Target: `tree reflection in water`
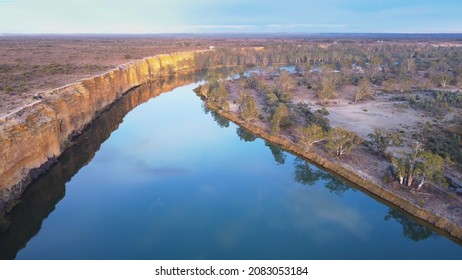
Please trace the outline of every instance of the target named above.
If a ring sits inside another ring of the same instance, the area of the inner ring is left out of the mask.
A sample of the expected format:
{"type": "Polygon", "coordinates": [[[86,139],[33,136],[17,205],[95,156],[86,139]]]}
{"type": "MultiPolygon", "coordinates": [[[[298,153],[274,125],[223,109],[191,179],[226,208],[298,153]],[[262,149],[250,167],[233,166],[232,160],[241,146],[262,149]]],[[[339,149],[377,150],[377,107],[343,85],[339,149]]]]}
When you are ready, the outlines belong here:
{"type": "Polygon", "coordinates": [[[236,133],[241,140],[245,142],[252,142],[256,140],[258,138],[254,134],[243,128],[239,127],[236,128],[236,133]]]}
{"type": "Polygon", "coordinates": [[[295,170],[294,173],[294,180],[302,184],[312,186],[316,184],[320,180],[326,181],[324,185],[330,192],[335,194],[341,196],[350,189],[354,191],[347,183],[326,172],[313,168],[308,162],[299,158],[295,158],[294,163],[295,170]]]}
{"type": "Polygon", "coordinates": [[[435,232],[429,228],[425,226],[420,224],[404,215],[403,213],[398,210],[394,209],[389,209],[388,214],[384,218],[384,220],[389,221],[393,219],[402,225],[403,235],[408,238],[415,241],[419,241],[427,239],[432,236],[436,236],[435,232]]]}
{"type": "Polygon", "coordinates": [[[214,111],[212,111],[214,110],[210,111],[211,115],[216,123],[222,128],[224,128],[229,127],[230,121],[220,115],[214,111]]]}
{"type": "Polygon", "coordinates": [[[308,162],[303,160],[297,157],[294,161],[294,165],[295,169],[294,174],[294,180],[299,183],[306,185],[312,186],[321,179],[322,174],[323,173],[318,170],[314,170],[308,162]]]}
{"type": "Polygon", "coordinates": [[[265,142],[265,146],[269,147],[273,156],[275,160],[278,164],[282,165],[285,163],[286,155],[282,149],[277,146],[273,145],[266,141],[265,142]]]}
{"type": "MultiPolygon", "coordinates": [[[[295,166],[294,177],[295,181],[304,185],[313,186],[320,180],[324,180],[325,182],[324,186],[332,193],[341,196],[350,189],[355,190],[339,179],[327,173],[314,168],[306,161],[299,158],[294,159],[294,168],[295,166]]],[[[383,218],[387,221],[394,220],[402,225],[403,235],[408,238],[415,241],[419,241],[427,239],[433,236],[437,236],[435,232],[429,228],[421,224],[404,215],[401,211],[394,209],[389,209],[388,214],[383,218]]]]}

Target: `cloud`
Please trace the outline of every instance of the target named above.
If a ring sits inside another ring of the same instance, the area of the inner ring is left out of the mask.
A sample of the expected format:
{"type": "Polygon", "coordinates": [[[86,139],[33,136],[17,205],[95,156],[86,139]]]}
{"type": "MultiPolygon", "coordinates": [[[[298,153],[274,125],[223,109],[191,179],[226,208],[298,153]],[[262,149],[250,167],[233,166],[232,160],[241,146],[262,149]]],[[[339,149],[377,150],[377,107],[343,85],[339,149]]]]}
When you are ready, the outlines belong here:
{"type": "Polygon", "coordinates": [[[303,23],[299,24],[265,24],[261,25],[241,24],[209,24],[193,25],[171,26],[165,29],[181,32],[258,32],[274,32],[275,30],[279,31],[288,32],[296,32],[310,30],[336,31],[343,30],[347,29],[349,27],[345,24],[314,24],[303,23]]]}
{"type": "Polygon", "coordinates": [[[255,29],[258,27],[254,25],[242,25],[230,24],[228,25],[191,25],[179,26],[178,29],[193,31],[210,30],[244,30],[255,29]]]}
{"type": "Polygon", "coordinates": [[[344,29],[348,27],[348,25],[344,24],[311,24],[303,23],[301,24],[271,24],[265,25],[266,28],[277,29],[310,29],[314,28],[333,29],[344,29]]]}
{"type": "Polygon", "coordinates": [[[200,0],[192,2],[181,0],[166,0],[152,1],[134,0],[130,1],[116,0],[103,0],[99,1],[83,0],[65,1],[54,0],[30,1],[0,0],[2,15],[0,19],[0,32],[47,33],[106,33],[137,33],[238,32],[244,33],[287,32],[401,32],[411,30],[415,32],[444,32],[453,31],[460,32],[460,13],[462,6],[460,2],[452,0],[427,1],[411,0],[407,1],[393,0],[386,1],[372,0],[350,0],[301,1],[225,0],[220,1],[200,0]],[[313,23],[293,23],[299,21],[309,20],[313,23]]]}
{"type": "Polygon", "coordinates": [[[314,237],[320,240],[325,240],[337,238],[335,234],[326,230],[326,228],[332,229],[336,226],[341,228],[357,238],[363,239],[367,239],[372,229],[366,218],[355,208],[331,198],[332,195],[321,192],[314,191],[308,192],[299,188],[295,188],[291,190],[287,207],[291,212],[292,220],[286,218],[281,224],[291,221],[295,228],[310,229],[314,237]]]}

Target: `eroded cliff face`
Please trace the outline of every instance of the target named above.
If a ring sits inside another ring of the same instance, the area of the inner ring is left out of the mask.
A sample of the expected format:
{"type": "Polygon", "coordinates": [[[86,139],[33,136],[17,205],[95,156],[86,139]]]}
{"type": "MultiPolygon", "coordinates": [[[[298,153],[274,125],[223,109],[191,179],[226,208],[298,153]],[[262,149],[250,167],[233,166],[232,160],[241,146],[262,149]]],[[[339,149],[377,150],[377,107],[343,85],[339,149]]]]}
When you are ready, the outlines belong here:
{"type": "MultiPolygon", "coordinates": [[[[43,99],[0,120],[0,201],[8,200],[10,197],[22,192],[26,185],[46,168],[46,164],[51,162],[62,154],[69,145],[69,140],[76,136],[104,110],[129,90],[144,83],[177,73],[194,71],[194,59],[196,52],[187,52],[155,56],[122,65],[117,68],[98,76],[82,80],[76,83],[42,93],[43,99]]],[[[0,211],[2,206],[0,202],[0,211]]]]}

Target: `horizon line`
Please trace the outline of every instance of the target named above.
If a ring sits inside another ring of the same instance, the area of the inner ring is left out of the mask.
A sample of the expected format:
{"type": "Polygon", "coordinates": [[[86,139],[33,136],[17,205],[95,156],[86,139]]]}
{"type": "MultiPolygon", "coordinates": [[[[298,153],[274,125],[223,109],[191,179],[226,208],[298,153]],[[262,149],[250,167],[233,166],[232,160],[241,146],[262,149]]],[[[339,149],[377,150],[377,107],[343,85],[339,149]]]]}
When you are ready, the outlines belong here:
{"type": "Polygon", "coordinates": [[[239,32],[226,31],[222,32],[163,32],[159,33],[153,32],[154,33],[144,32],[141,33],[137,32],[129,33],[125,32],[121,33],[111,32],[29,32],[0,32],[0,35],[383,35],[452,35],[462,35],[462,32],[239,32]]]}

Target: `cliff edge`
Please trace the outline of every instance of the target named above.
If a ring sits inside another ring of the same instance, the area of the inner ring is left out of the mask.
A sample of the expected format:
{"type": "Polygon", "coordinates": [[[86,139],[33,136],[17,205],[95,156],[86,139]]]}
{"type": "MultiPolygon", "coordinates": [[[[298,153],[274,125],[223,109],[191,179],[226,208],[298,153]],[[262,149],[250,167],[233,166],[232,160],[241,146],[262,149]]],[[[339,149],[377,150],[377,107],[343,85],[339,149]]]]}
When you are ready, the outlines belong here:
{"type": "Polygon", "coordinates": [[[8,115],[0,116],[0,211],[5,207],[1,201],[8,201],[18,196],[30,182],[50,166],[63,152],[69,145],[71,139],[77,135],[103,111],[126,92],[131,89],[156,78],[168,76],[176,73],[194,71],[194,58],[197,51],[194,51],[149,57],[122,65],[101,75],[81,80],[75,83],[49,91],[37,94],[37,101],[8,115]]]}

